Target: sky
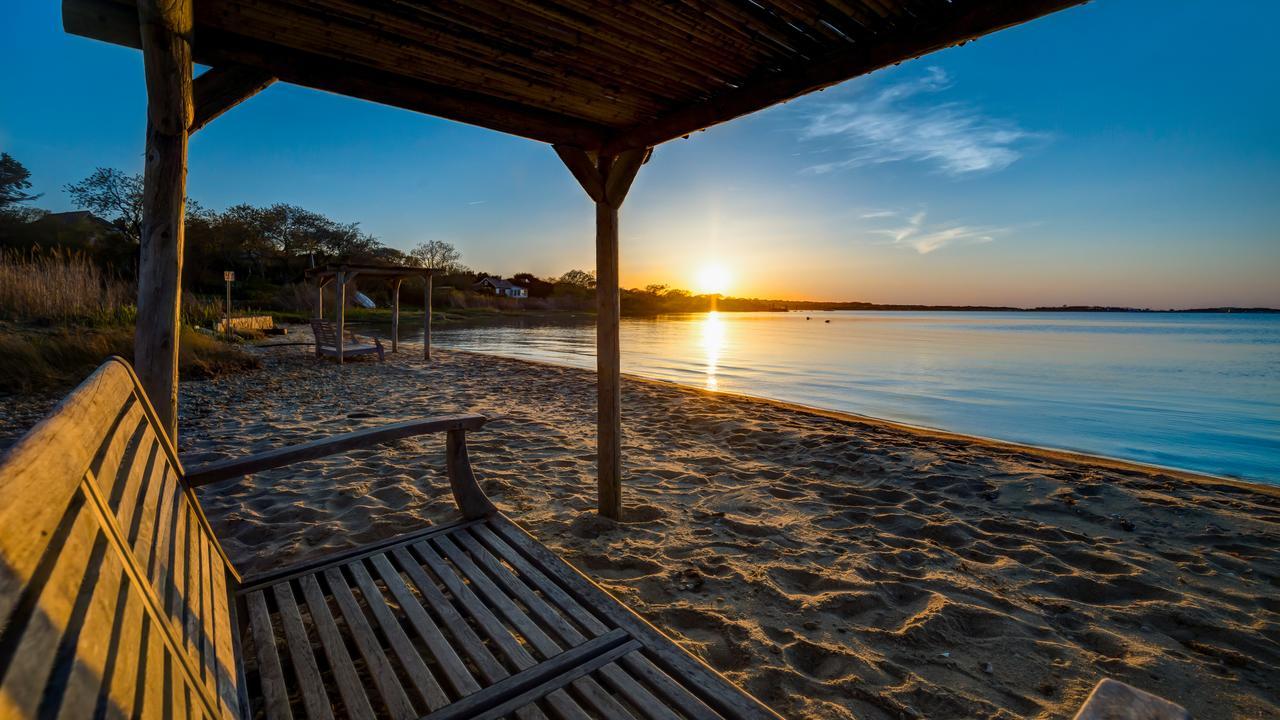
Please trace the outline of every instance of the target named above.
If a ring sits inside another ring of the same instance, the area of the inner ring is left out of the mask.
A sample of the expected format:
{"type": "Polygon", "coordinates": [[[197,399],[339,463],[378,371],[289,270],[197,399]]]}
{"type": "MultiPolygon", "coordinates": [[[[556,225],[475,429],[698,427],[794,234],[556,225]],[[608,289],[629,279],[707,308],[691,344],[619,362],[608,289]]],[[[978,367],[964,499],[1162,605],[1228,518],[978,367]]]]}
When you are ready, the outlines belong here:
{"type": "MultiPolygon", "coordinates": [[[[639,175],[621,212],[621,283],[630,288],[656,283],[698,290],[703,276],[727,275],[726,293],[741,296],[893,303],[1039,305],[1087,304],[1146,307],[1280,306],[1280,70],[1272,30],[1280,24],[1280,2],[1239,0],[1226,13],[1212,0],[1099,0],[873,74],[658,147],[639,175]]],[[[207,208],[292,203],[362,227],[393,247],[407,249],[428,239],[453,242],[471,268],[506,275],[527,271],[545,277],[594,267],[592,204],[547,145],[424,115],[278,83],[213,122],[191,139],[187,192],[207,208]]],[[[30,168],[39,206],[56,211],[74,209],[62,188],[102,166],[141,172],[145,101],[140,52],[63,34],[58,1],[7,4],[0,39],[9,56],[0,101],[0,147],[30,168]]]]}

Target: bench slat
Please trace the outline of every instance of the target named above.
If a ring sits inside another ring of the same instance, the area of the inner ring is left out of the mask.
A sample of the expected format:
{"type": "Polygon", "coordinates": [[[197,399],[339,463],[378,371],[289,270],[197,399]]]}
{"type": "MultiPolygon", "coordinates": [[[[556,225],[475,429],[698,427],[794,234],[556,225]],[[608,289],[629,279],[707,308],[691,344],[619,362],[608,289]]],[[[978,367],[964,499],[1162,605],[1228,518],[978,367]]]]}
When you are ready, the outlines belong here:
{"type": "Polygon", "coordinates": [[[417,716],[409,699],[395,674],[390,662],[384,653],[339,568],[330,568],[324,572],[330,591],[349,630],[350,635],[367,666],[392,718],[396,720],[411,720],[417,716]]]}
{"type": "MultiPolygon", "coordinates": [[[[620,678],[610,670],[604,676],[620,685],[619,690],[630,702],[655,720],[669,720],[674,715],[667,705],[672,706],[688,717],[714,717],[717,713],[658,668],[641,653],[625,655],[620,663],[631,673],[625,675],[631,682],[620,678]],[[651,691],[632,676],[640,677],[655,689],[651,691]],[[662,696],[661,702],[654,697],[652,691],[662,696]]],[[[595,636],[606,632],[608,628],[605,623],[570,596],[561,586],[535,567],[529,560],[495,534],[486,523],[472,528],[476,536],[488,547],[518,570],[559,607],[595,636]]]]}
{"type": "Polygon", "coordinates": [[[326,686],[321,678],[311,642],[304,624],[290,584],[283,582],[272,588],[279,612],[291,663],[300,685],[303,702],[309,718],[313,720],[334,720],[326,686]]]}
{"type": "Polygon", "coordinates": [[[246,602],[256,655],[258,671],[262,679],[262,689],[266,703],[265,711],[271,720],[293,720],[286,691],[286,685],[279,657],[276,651],[274,631],[270,617],[270,613],[263,593],[259,591],[247,594],[246,602]]]}
{"type": "MultiPolygon", "coordinates": [[[[494,580],[532,612],[537,619],[560,638],[558,645],[549,638],[540,652],[549,653],[548,658],[560,654],[560,646],[570,648],[587,642],[587,638],[571,626],[562,616],[543,601],[506,568],[505,568],[464,529],[451,535],[465,547],[475,561],[479,562],[494,580]]],[[[610,695],[592,678],[584,677],[572,683],[596,710],[608,717],[634,720],[632,714],[610,695]]]]}
{"type": "Polygon", "coordinates": [[[313,622],[319,636],[327,659],[335,675],[340,693],[349,715],[358,720],[373,720],[374,712],[344,642],[325,597],[315,577],[308,575],[299,580],[313,622]]]}
{"type": "MultiPolygon", "coordinates": [[[[416,559],[403,547],[396,547],[392,553],[421,595],[442,622],[444,627],[475,665],[485,683],[492,684],[508,677],[507,671],[466,621],[446,598],[416,559]]],[[[423,636],[434,651],[435,643],[442,643],[449,649],[448,653],[436,653],[436,660],[444,659],[447,674],[452,661],[447,660],[449,655],[458,655],[442,634],[438,639],[423,636]]],[[[537,707],[525,707],[515,713],[522,720],[545,720],[546,715],[537,707]]],[[[459,680],[453,687],[459,689],[457,684],[465,684],[467,694],[478,691],[481,686],[472,680],[459,680]]],[[[377,561],[380,576],[393,588],[390,562],[386,562],[389,570],[382,570],[377,561]]],[[[424,612],[419,619],[426,619],[426,624],[416,627],[420,632],[429,632],[435,625],[424,612]]],[[[410,612],[410,619],[415,618],[415,612],[410,612]]]]}
{"type": "MultiPolygon", "coordinates": [[[[415,631],[425,644],[434,659],[441,667],[446,679],[456,696],[464,696],[477,691],[480,687],[455,650],[448,642],[436,624],[409,590],[400,574],[391,564],[385,555],[374,555],[369,560],[415,631]]],[[[490,655],[490,662],[497,665],[490,655]]]]}
{"type": "MultiPolygon", "coordinates": [[[[508,677],[509,673],[438,588],[436,582],[429,577],[420,562],[404,547],[398,547],[392,553],[422,595],[432,607],[433,611],[444,621],[444,625],[479,669],[486,683],[491,684],[508,677]]],[[[546,720],[543,712],[537,707],[521,708],[516,714],[524,720],[546,720]]]]}
{"type": "Polygon", "coordinates": [[[429,710],[435,710],[448,704],[449,699],[406,634],[383,596],[361,562],[355,562],[347,566],[368,606],[418,693],[429,710]]]}
{"type": "MultiPolygon", "coordinates": [[[[523,670],[535,665],[537,661],[512,635],[462,580],[460,576],[448,568],[427,540],[411,546],[466,609],[469,617],[476,621],[490,638],[519,669],[523,670]]],[[[562,689],[558,689],[548,695],[546,699],[556,711],[568,720],[588,720],[590,716],[562,689]]]]}

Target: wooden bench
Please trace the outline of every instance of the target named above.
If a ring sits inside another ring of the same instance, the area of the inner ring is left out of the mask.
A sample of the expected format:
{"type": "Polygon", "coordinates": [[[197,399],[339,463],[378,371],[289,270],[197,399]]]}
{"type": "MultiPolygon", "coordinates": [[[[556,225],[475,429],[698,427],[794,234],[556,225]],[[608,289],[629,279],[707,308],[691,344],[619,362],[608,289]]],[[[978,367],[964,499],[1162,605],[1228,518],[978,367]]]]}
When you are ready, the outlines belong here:
{"type": "Polygon", "coordinates": [[[361,342],[359,338],[349,331],[344,331],[344,342],[339,350],[337,326],[331,321],[318,318],[312,318],[311,323],[315,340],[316,355],[335,357],[341,360],[351,357],[369,354],[377,354],[379,361],[385,361],[384,349],[380,340],[375,338],[372,343],[361,342]]]}
{"type": "Polygon", "coordinates": [[[462,718],[581,719],[778,718],[770,710],[689,654],[527,534],[490,504],[471,472],[464,435],[485,422],[481,416],[461,415],[407,421],[185,470],[128,363],[115,358],[101,367],[0,460],[0,718],[462,718]],[[443,431],[449,482],[461,515],[457,521],[252,577],[239,576],[202,513],[194,487],[380,442],[443,431]]]}

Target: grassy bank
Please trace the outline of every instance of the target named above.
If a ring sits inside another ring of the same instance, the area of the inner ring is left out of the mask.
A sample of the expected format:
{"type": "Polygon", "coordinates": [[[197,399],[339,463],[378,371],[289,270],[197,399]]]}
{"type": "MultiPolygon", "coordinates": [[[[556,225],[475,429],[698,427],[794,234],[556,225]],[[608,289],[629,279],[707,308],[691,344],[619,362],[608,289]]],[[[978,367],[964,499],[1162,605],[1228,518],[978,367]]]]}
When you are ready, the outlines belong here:
{"type": "MultiPolygon", "coordinates": [[[[116,354],[132,361],[136,293],[132,285],[100,270],[84,254],[56,252],[26,254],[7,252],[0,255],[0,394],[14,395],[37,392],[63,392],[76,384],[106,358],[116,354]]],[[[217,314],[214,306],[185,296],[182,310],[184,326],[180,339],[180,371],[185,378],[206,378],[258,365],[257,358],[228,343],[190,329],[191,324],[207,322],[217,314]]]]}
{"type": "MultiPolygon", "coordinates": [[[[0,326],[0,394],[19,394],[37,392],[62,392],[74,386],[109,356],[118,355],[133,362],[133,330],[132,326],[102,327],[17,328],[0,326]]],[[[179,354],[180,374],[185,379],[206,379],[228,373],[258,367],[259,359],[228,343],[184,327],[181,334],[179,354]]]]}

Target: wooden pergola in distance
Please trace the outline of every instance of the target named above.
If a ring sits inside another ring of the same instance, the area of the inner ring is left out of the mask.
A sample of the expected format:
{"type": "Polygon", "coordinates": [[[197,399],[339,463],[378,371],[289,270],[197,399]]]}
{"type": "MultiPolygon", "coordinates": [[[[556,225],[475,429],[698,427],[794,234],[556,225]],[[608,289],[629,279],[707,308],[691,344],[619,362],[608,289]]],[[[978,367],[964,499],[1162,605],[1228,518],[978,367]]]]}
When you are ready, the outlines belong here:
{"type": "Polygon", "coordinates": [[[277,80],[457,120],[551,144],[596,205],[598,408],[598,472],[601,513],[617,519],[621,514],[618,240],[618,211],[638,170],[655,145],[871,71],[1084,2],[1077,0],[644,0],[611,4],[587,0],[476,0],[448,4],[414,0],[116,0],[63,0],[64,27],[71,33],[142,49],[149,97],[138,329],[134,347],[139,373],[168,428],[176,433],[177,343],[187,138],[218,115],[277,80]],[[192,80],[192,61],[212,68],[192,80]]]}
{"type": "Polygon", "coordinates": [[[400,318],[400,288],[405,278],[422,277],[424,285],[424,315],[423,327],[424,337],[423,360],[430,360],[433,269],[410,266],[333,264],[309,269],[304,272],[307,279],[316,282],[315,318],[324,318],[324,287],[332,282],[337,282],[338,288],[335,298],[335,315],[339,348],[338,361],[342,362],[341,344],[345,337],[345,319],[346,285],[360,275],[379,277],[392,282],[392,353],[397,353],[400,318]]]}

